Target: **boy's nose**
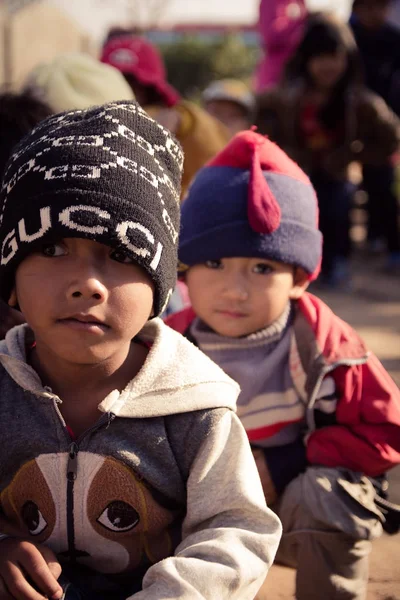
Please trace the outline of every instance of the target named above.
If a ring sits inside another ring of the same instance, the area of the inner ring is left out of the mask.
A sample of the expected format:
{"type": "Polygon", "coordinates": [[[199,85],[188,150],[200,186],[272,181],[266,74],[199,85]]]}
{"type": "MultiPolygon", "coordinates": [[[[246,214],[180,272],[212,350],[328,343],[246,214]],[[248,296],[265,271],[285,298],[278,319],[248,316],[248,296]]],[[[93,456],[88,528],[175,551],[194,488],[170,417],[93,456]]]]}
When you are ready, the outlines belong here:
{"type": "Polygon", "coordinates": [[[107,297],[108,292],[106,287],[99,277],[92,273],[82,273],[74,278],[69,285],[67,295],[71,298],[80,298],[91,299],[100,302],[104,301],[107,297]]]}
{"type": "Polygon", "coordinates": [[[83,297],[89,299],[91,298],[99,301],[103,301],[107,295],[107,291],[104,285],[103,285],[97,280],[89,280],[85,282],[70,287],[71,290],[70,295],[75,298],[83,297]]]}
{"type": "Polygon", "coordinates": [[[233,299],[238,300],[246,300],[249,296],[247,287],[243,281],[236,279],[228,281],[224,288],[225,295],[233,299]]]}

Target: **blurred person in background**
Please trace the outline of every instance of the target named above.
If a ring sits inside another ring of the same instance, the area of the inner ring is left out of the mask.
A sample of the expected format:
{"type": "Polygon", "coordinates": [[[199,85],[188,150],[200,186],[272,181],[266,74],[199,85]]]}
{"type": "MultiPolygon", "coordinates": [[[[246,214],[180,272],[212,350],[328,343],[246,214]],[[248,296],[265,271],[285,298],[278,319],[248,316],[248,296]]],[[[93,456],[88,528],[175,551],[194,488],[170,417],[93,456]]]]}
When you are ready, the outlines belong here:
{"type": "Polygon", "coordinates": [[[182,99],[177,91],[168,83],[164,64],[161,56],[156,47],[143,37],[130,35],[113,35],[104,45],[101,58],[102,62],[117,68],[123,75],[131,87],[138,101],[150,115],[176,135],[184,150],[184,170],[182,184],[182,199],[184,197],[190,181],[201,167],[218,152],[224,147],[229,138],[229,133],[222,123],[210,115],[203,109],[193,103],[182,99]]]}
{"type": "Polygon", "coordinates": [[[202,97],[203,105],[206,111],[225,125],[232,136],[242,130],[249,128],[254,117],[255,101],[254,95],[246,84],[240,80],[232,79],[224,79],[212,82],[203,92],[202,97]]]}
{"type": "Polygon", "coordinates": [[[89,55],[81,53],[67,53],[58,56],[50,62],[38,65],[28,76],[24,85],[25,89],[37,98],[46,102],[54,113],[77,109],[83,109],[113,101],[122,100],[133,100],[134,96],[131,88],[118,70],[102,63],[89,55]]]}
{"type": "MultiPolygon", "coordinates": [[[[400,30],[388,22],[388,16],[392,4],[392,0],[353,0],[350,22],[363,62],[366,85],[373,91],[381,96],[397,115],[400,115],[400,30]]],[[[394,161],[390,159],[381,165],[364,164],[363,169],[363,181],[362,186],[368,196],[367,210],[369,215],[368,230],[368,238],[372,249],[379,249],[383,241],[389,253],[386,267],[389,272],[395,269],[400,271],[400,242],[398,201],[395,186],[395,170],[394,161]]]]}
{"type": "MultiPolygon", "coordinates": [[[[51,114],[51,109],[43,102],[33,97],[28,93],[17,93],[5,92],[0,95],[0,175],[3,176],[6,164],[14,148],[20,140],[36,126],[41,121],[51,114]]],[[[0,339],[4,338],[8,330],[17,325],[24,322],[24,318],[20,311],[12,308],[2,300],[0,300],[0,339]]]]}
{"type": "Polygon", "coordinates": [[[349,166],[354,161],[379,167],[387,163],[390,157],[398,148],[399,120],[382,99],[362,86],[360,59],[355,41],[348,26],[329,14],[318,13],[309,17],[303,38],[294,56],[289,62],[281,85],[259,95],[257,105],[256,123],[261,133],[267,134],[283,148],[309,175],[317,192],[320,214],[320,228],[324,237],[324,246],[321,281],[330,286],[347,286],[349,282],[348,260],[350,255],[349,214],[354,188],[349,179],[349,166]]]}
{"type": "Polygon", "coordinates": [[[259,92],[278,83],[287,62],[295,51],[301,39],[307,14],[305,0],[261,0],[259,11],[259,32],[264,53],[256,72],[255,83],[256,90],[259,92]]]}

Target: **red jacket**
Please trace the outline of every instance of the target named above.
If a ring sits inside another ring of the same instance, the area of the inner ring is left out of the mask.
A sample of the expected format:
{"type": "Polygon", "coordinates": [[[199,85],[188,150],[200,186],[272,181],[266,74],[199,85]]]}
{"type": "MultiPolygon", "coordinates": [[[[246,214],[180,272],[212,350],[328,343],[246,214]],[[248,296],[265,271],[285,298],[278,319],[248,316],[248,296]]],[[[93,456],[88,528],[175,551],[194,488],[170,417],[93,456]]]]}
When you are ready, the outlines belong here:
{"type": "MultiPolygon", "coordinates": [[[[310,464],[347,468],[374,477],[400,463],[400,391],[376,357],[366,349],[363,341],[352,328],[333,313],[325,303],[306,292],[297,303],[297,310],[293,326],[294,331],[290,353],[290,365],[294,385],[307,404],[307,421],[309,433],[306,437],[307,457],[310,464]],[[319,428],[315,426],[313,406],[323,379],[328,374],[334,379],[338,398],[335,424],[319,428]]],[[[190,307],[167,318],[167,324],[181,333],[185,333],[196,315],[190,307]]]]}

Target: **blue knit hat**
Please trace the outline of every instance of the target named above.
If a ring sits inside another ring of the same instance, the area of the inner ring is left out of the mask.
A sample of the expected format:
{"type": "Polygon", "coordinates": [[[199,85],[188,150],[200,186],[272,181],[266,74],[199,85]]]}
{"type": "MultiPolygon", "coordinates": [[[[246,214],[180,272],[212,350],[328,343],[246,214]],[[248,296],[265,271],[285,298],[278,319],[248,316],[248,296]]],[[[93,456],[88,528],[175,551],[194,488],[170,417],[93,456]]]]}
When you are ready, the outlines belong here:
{"type": "Polygon", "coordinates": [[[254,257],[267,258],[303,268],[313,280],[319,275],[322,252],[322,236],[318,228],[318,206],[315,192],[307,176],[276,144],[252,130],[239,132],[220,153],[198,172],[182,205],[181,212],[181,231],[179,249],[179,258],[183,268],[207,261],[227,257],[254,257]]]}

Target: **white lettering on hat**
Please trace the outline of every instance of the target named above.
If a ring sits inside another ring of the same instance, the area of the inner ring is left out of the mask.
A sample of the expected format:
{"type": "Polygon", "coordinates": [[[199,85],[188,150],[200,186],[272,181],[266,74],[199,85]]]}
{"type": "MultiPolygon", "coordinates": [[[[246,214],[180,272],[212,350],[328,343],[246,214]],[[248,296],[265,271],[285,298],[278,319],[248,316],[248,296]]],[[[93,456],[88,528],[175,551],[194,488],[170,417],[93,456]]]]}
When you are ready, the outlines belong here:
{"type": "Polygon", "coordinates": [[[141,166],[140,169],[140,176],[144,179],[154,187],[158,189],[159,185],[159,181],[157,176],[146,168],[147,167],[141,166]]]}
{"type": "Polygon", "coordinates": [[[18,249],[18,245],[15,236],[15,229],[13,229],[4,239],[2,246],[2,253],[1,264],[6,265],[15,255],[18,249]],[[10,251],[8,255],[4,256],[4,251],[7,244],[10,251]]]}
{"type": "Polygon", "coordinates": [[[129,128],[125,125],[121,124],[119,124],[117,129],[118,133],[119,134],[126,138],[135,143],[136,141],[136,134],[129,128]]]}
{"type": "Polygon", "coordinates": [[[159,241],[157,244],[156,252],[150,264],[150,267],[155,271],[157,268],[160,261],[163,248],[162,244],[159,241]]]}
{"type": "Polygon", "coordinates": [[[75,205],[76,206],[71,206],[63,210],[59,215],[59,221],[68,228],[83,232],[101,235],[108,230],[108,228],[100,225],[94,226],[90,226],[79,224],[72,220],[71,215],[77,212],[88,212],[95,213],[100,218],[107,219],[111,219],[111,215],[106,211],[102,210],[95,206],[75,205]]]}
{"type": "Polygon", "coordinates": [[[72,165],[72,176],[88,179],[97,179],[101,177],[101,170],[98,166],[88,165],[72,165]]]}
{"type": "Polygon", "coordinates": [[[18,172],[15,172],[11,178],[8,182],[6,186],[7,194],[9,194],[10,193],[17,182],[18,180],[18,172]]]}
{"type": "Polygon", "coordinates": [[[41,222],[40,229],[35,233],[31,234],[27,234],[26,230],[25,219],[21,219],[18,224],[19,237],[22,242],[31,242],[43,236],[51,227],[50,207],[48,206],[40,209],[40,218],[41,222]]]}
{"type": "MultiPolygon", "coordinates": [[[[143,233],[148,242],[154,245],[155,242],[154,237],[147,228],[142,225],[141,223],[129,221],[120,222],[116,227],[116,231],[120,239],[127,248],[137,255],[146,258],[152,253],[146,248],[139,248],[131,243],[127,235],[128,229],[136,229],[143,233]]],[[[149,266],[155,271],[160,261],[163,248],[162,244],[158,242],[155,254],[149,266]]]]}
{"type": "Polygon", "coordinates": [[[21,178],[30,171],[32,170],[36,163],[36,160],[37,159],[33,158],[23,164],[18,170],[18,177],[21,178]]]}
{"type": "MultiPolygon", "coordinates": [[[[154,237],[148,229],[139,222],[127,221],[123,221],[116,225],[115,230],[119,238],[126,248],[138,256],[149,259],[153,256],[149,265],[151,269],[155,271],[159,265],[163,249],[162,243],[158,242],[156,244],[154,237]],[[136,230],[142,233],[148,244],[154,248],[139,247],[133,244],[128,236],[128,230],[136,230]]],[[[72,216],[76,213],[87,212],[95,214],[99,219],[111,220],[111,213],[94,206],[78,205],[74,205],[64,209],[59,213],[58,218],[59,222],[69,229],[91,234],[94,235],[101,235],[110,229],[102,225],[85,225],[75,221],[72,216]]],[[[21,219],[18,223],[19,242],[30,243],[44,236],[46,232],[50,230],[52,225],[51,212],[51,206],[40,208],[40,228],[34,233],[27,233],[25,218],[21,219]]],[[[16,230],[12,229],[4,238],[1,250],[1,264],[5,265],[14,257],[18,250],[18,240],[16,234],[16,230]]],[[[165,210],[164,221],[169,217],[165,210]]],[[[171,227],[169,227],[171,235],[172,235],[171,227]]],[[[177,234],[175,231],[175,239],[177,234]]]]}
{"type": "Polygon", "coordinates": [[[98,135],[76,136],[73,135],[69,136],[65,136],[57,138],[52,141],[52,146],[57,147],[74,145],[75,146],[103,146],[104,142],[104,138],[102,136],[98,135]]]}
{"type": "Polygon", "coordinates": [[[164,222],[169,232],[174,243],[176,243],[178,237],[178,233],[174,226],[171,217],[165,207],[162,214],[164,222]]]}
{"type": "Polygon", "coordinates": [[[126,157],[118,156],[117,155],[116,160],[117,164],[122,167],[135,174],[137,174],[137,168],[138,166],[136,162],[126,157]]]}
{"type": "Polygon", "coordinates": [[[45,180],[58,179],[65,179],[67,175],[68,167],[70,166],[66,165],[63,165],[59,166],[53,167],[45,171],[45,180]]]}
{"type": "Polygon", "coordinates": [[[166,186],[176,201],[177,202],[179,203],[179,196],[174,185],[171,180],[165,172],[163,172],[162,176],[158,177],[159,181],[161,184],[166,186]]]}
{"type": "Polygon", "coordinates": [[[142,137],[141,136],[137,136],[137,145],[142,149],[147,152],[150,156],[154,156],[155,154],[155,150],[152,144],[142,137]]]}
{"type": "Polygon", "coordinates": [[[70,146],[74,144],[76,138],[77,137],[72,135],[70,136],[65,136],[57,138],[52,141],[52,146],[56,147],[65,146],[70,146]]]}

